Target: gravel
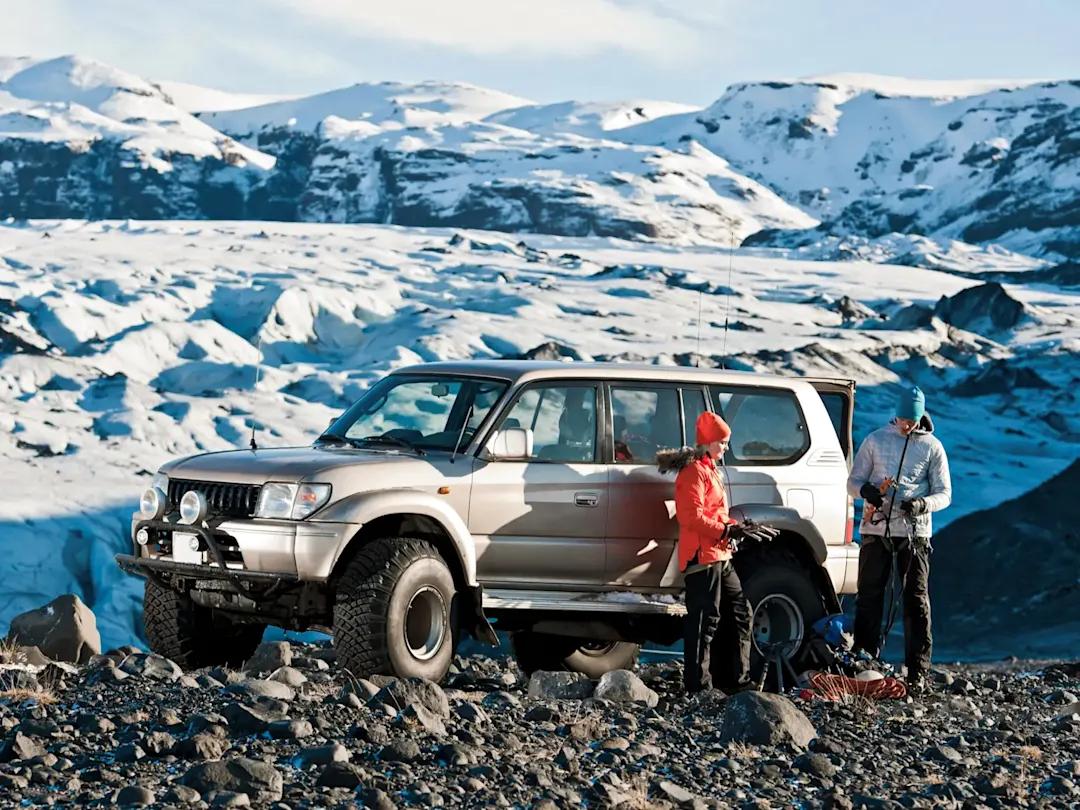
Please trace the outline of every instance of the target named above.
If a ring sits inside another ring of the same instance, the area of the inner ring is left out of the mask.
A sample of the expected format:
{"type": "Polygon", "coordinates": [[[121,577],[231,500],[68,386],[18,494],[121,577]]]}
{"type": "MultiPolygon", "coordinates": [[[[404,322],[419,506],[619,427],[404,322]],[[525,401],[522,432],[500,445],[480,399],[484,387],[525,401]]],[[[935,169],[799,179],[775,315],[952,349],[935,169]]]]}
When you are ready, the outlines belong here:
{"type": "MultiPolygon", "coordinates": [[[[211,808],[248,806],[278,810],[323,807],[687,808],[874,808],[1068,808],[1080,805],[1080,667],[1071,664],[942,666],[935,671],[930,693],[918,699],[872,702],[856,698],[837,703],[756,693],[684,695],[678,663],[644,666],[593,682],[563,673],[523,679],[507,659],[457,658],[446,683],[343,678],[328,646],[276,642],[263,647],[240,673],[217,669],[181,673],[173,662],[135,650],[109,651],[66,673],[54,703],[16,697],[0,698],[0,790],[5,806],[59,804],[211,808]]],[[[0,677],[15,684],[40,672],[0,668],[0,677]]]]}

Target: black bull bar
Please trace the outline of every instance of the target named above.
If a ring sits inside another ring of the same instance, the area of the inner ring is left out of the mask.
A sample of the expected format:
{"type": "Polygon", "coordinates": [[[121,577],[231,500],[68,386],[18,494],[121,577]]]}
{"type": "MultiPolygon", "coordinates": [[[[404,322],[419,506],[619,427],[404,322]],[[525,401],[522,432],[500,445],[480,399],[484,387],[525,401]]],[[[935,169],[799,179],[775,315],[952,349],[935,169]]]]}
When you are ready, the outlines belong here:
{"type": "Polygon", "coordinates": [[[184,533],[198,536],[215,558],[212,564],[204,565],[143,557],[130,554],[116,554],[115,558],[120,568],[126,572],[152,579],[160,585],[168,587],[161,577],[162,573],[200,580],[227,580],[242,594],[255,601],[262,601],[273,597],[283,588],[301,583],[295,574],[252,571],[228,568],[222,550],[208,528],[204,526],[177,523],[158,520],[140,520],[135,527],[135,531],[142,529],[184,533]],[[253,591],[249,585],[270,585],[266,591],[253,591]]]}

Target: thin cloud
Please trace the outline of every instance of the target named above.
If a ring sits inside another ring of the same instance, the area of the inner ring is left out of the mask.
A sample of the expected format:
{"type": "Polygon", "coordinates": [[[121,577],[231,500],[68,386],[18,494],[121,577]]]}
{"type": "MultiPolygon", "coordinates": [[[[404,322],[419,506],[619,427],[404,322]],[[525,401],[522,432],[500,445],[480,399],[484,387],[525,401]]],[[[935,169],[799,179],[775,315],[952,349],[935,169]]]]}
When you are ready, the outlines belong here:
{"type": "Polygon", "coordinates": [[[688,11],[706,9],[701,0],[676,0],[671,5],[678,16],[663,12],[667,3],[659,0],[640,0],[628,4],[609,0],[459,0],[396,0],[386,3],[346,0],[273,0],[278,5],[288,9],[312,26],[331,24],[366,39],[389,39],[464,51],[477,55],[552,55],[585,56],[612,49],[635,53],[659,61],[672,61],[701,45],[701,33],[686,23],[688,18],[702,19],[688,11]]]}

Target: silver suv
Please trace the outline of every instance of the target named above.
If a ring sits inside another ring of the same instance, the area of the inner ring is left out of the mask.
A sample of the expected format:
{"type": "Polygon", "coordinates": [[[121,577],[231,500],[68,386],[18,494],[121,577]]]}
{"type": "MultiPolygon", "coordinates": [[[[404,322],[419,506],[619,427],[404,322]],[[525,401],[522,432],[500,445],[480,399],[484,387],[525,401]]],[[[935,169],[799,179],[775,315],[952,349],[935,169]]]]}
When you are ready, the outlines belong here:
{"type": "Polygon", "coordinates": [[[734,558],[754,610],[753,666],[799,654],[816,619],[840,609],[837,595],[854,592],[859,548],[852,543],[853,505],[844,487],[850,463],[854,382],[675,367],[526,361],[469,361],[420,365],[395,371],[380,379],[308,447],[215,451],[172,461],[159,470],[132,520],[133,554],[116,556],[121,568],[145,577],[144,624],[151,649],[185,666],[231,665],[249,658],[267,626],[332,633],[341,664],[357,676],[385,674],[442,680],[463,633],[497,645],[495,630],[506,631],[521,671],[570,669],[596,678],[608,670],[633,667],[643,643],[670,645],[682,637],[683,585],[677,562],[672,477],[657,470],[656,451],[692,444],[696,419],[704,409],[719,412],[734,429],[725,464],[730,500],[742,514],[783,530],[768,545],[744,545],[734,558]]]}

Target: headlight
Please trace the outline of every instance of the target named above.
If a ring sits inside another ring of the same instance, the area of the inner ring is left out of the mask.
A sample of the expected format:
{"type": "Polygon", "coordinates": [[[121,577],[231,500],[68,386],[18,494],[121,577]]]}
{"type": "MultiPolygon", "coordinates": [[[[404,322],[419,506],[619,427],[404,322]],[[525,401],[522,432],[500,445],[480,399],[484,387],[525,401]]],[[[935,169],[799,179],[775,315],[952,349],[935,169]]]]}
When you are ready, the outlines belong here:
{"type": "Polygon", "coordinates": [[[208,504],[205,496],[201,491],[191,490],[184,494],[179,505],[180,519],[181,523],[189,525],[200,523],[205,519],[208,512],[208,504]]]}
{"type": "Polygon", "coordinates": [[[267,483],[262,488],[255,514],[256,518],[272,518],[302,520],[312,514],[324,505],[330,499],[331,487],[327,484],[301,484],[267,483]]]}
{"type": "Polygon", "coordinates": [[[139,512],[141,517],[148,520],[159,520],[165,512],[167,499],[164,491],[158,487],[153,486],[143,492],[140,498],[139,512]]]}

